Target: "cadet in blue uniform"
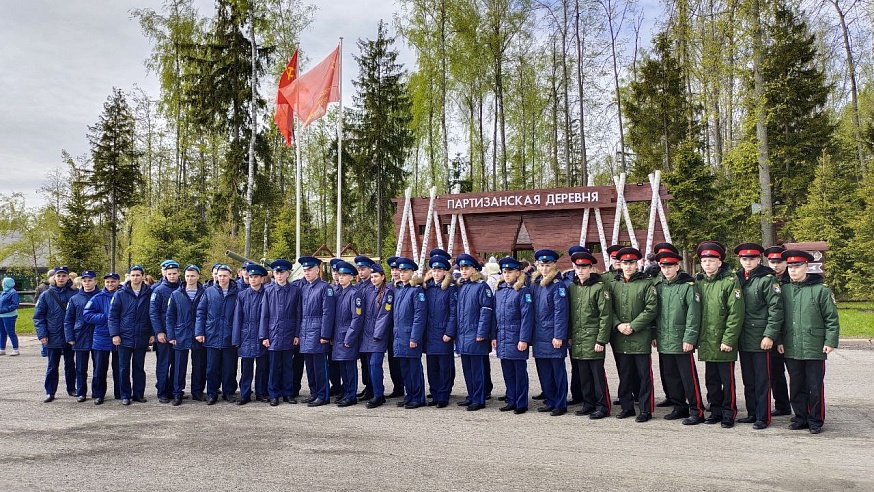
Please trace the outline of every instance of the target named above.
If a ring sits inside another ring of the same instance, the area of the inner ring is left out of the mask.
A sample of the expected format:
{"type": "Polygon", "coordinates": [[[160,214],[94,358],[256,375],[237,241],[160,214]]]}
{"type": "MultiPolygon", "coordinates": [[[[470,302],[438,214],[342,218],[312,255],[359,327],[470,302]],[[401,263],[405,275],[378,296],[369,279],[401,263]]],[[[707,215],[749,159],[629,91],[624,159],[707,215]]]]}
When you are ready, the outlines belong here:
{"type": "Polygon", "coordinates": [[[449,272],[451,267],[449,261],[441,256],[432,256],[429,261],[430,270],[425,277],[424,289],[427,302],[427,311],[428,315],[425,332],[424,352],[426,353],[428,380],[432,399],[428,403],[429,407],[435,405],[441,408],[447,407],[454,381],[453,368],[454,364],[453,342],[457,331],[457,289],[449,272]]]}
{"type": "Polygon", "coordinates": [[[466,399],[457,404],[461,406],[467,406],[467,411],[476,411],[485,407],[487,390],[486,385],[486,363],[491,347],[490,340],[494,339],[495,314],[494,309],[495,304],[493,294],[479,271],[483,266],[470,254],[459,254],[455,261],[460,268],[461,276],[458,281],[457,331],[456,348],[461,357],[462,367],[468,394],[466,399]]]}
{"type": "Polygon", "coordinates": [[[427,304],[425,294],[420,284],[421,278],[414,278],[414,272],[418,270],[418,265],[409,258],[400,257],[396,260],[399,271],[399,280],[395,283],[393,311],[393,343],[394,353],[400,364],[404,382],[405,398],[396,406],[413,409],[425,406],[424,374],[421,360],[427,316],[427,304]]]}
{"type": "Polygon", "coordinates": [[[363,326],[360,351],[368,355],[369,368],[373,387],[373,395],[366,403],[367,408],[376,408],[386,403],[385,395],[383,362],[389,339],[393,337],[393,314],[391,310],[393,302],[393,291],[387,284],[383,268],[378,263],[372,266],[371,281],[373,287],[363,299],[365,306],[365,319],[363,326]]]}
{"type": "Polygon", "coordinates": [[[552,250],[544,249],[534,252],[538,270],[532,278],[531,288],[535,314],[532,340],[533,352],[541,386],[545,399],[545,404],[537,410],[541,412],[551,412],[551,416],[559,416],[567,413],[567,403],[568,383],[565,362],[567,351],[568,316],[569,308],[566,288],[561,279],[559,270],[556,263],[559,257],[558,253],[552,250]]]}
{"type": "Polygon", "coordinates": [[[347,407],[357,404],[358,372],[358,358],[364,319],[364,313],[365,307],[358,287],[352,284],[352,279],[358,276],[358,272],[355,266],[345,261],[336,264],[338,275],[338,286],[335,296],[336,300],[335,323],[333,334],[332,358],[337,366],[340,377],[340,384],[343,391],[342,396],[337,403],[339,407],[347,407]]]}
{"type": "Polygon", "coordinates": [[[218,268],[215,285],[207,288],[197,308],[195,331],[196,339],[204,345],[207,355],[207,406],[217,403],[219,386],[220,384],[224,401],[231,401],[237,388],[236,374],[237,370],[237,350],[232,344],[232,330],[238,290],[237,283],[231,281],[231,268],[223,263],[218,268]]]}
{"type": "MultiPolygon", "coordinates": [[[[788,386],[786,378],[786,370],[784,356],[778,351],[776,343],[771,351],[771,368],[770,378],[772,394],[774,402],[774,408],[771,412],[772,416],[786,416],[792,413],[789,399],[788,386]]],[[[782,244],[765,249],[764,254],[767,258],[768,266],[775,271],[775,275],[781,287],[791,281],[788,275],[786,262],[782,257],[782,252],[786,250],[782,244]]]]}
{"type": "Polygon", "coordinates": [[[516,414],[526,413],[528,407],[528,396],[529,384],[527,368],[527,360],[529,356],[529,345],[533,337],[534,315],[533,300],[529,287],[524,284],[526,279],[521,270],[522,265],[516,258],[506,257],[498,261],[502,272],[502,281],[498,283],[495,295],[495,303],[496,329],[492,344],[500,360],[506,388],[506,405],[498,410],[503,411],[512,411],[516,414]]]}
{"type": "Polygon", "coordinates": [[[108,325],[110,334],[113,338],[113,343],[118,349],[120,360],[120,370],[122,405],[130,405],[132,401],[143,403],[147,401],[144,396],[145,388],[145,357],[147,349],[154,341],[149,314],[150,287],[144,282],[144,268],[140,265],[132,265],[128,273],[129,280],[114,295],[110,304],[109,319],[108,325]]]}
{"type": "MultiPolygon", "coordinates": [[[[284,259],[278,259],[270,264],[274,272],[274,282],[267,284],[264,288],[264,300],[262,305],[259,337],[263,346],[267,347],[270,365],[268,384],[269,400],[271,406],[278,406],[280,397],[284,402],[295,404],[295,381],[300,381],[296,377],[294,364],[295,349],[299,347],[299,335],[302,312],[301,289],[298,283],[289,283],[288,279],[294,262],[284,259]]],[[[302,370],[302,366],[297,370],[302,370]]]]}
{"type": "MultiPolygon", "coordinates": [[[[47,367],[45,379],[46,403],[53,401],[58,386],[60,361],[67,349],[72,353],[72,348],[65,343],[64,336],[64,317],[68,301],[76,293],[72,288],[72,282],[69,278],[69,271],[66,266],[56,267],[55,280],[55,285],[50,286],[38,299],[34,311],[33,319],[38,338],[47,352],[47,367]]],[[[75,379],[75,364],[73,364],[73,375],[68,374],[65,360],[65,374],[67,381],[67,391],[70,396],[76,396],[75,379]]]]}
{"type": "MultiPolygon", "coordinates": [[[[398,397],[404,397],[404,392],[403,385],[404,383],[399,361],[394,355],[393,343],[388,343],[388,359],[389,371],[393,386],[393,390],[387,397],[391,398],[398,397]]],[[[389,289],[393,290],[396,282],[399,281],[399,270],[397,267],[397,256],[391,256],[386,260],[390,270],[390,277],[387,283],[389,289]]],[[[388,334],[392,335],[393,331],[388,334]]]]}
{"type": "Polygon", "coordinates": [[[300,350],[304,357],[311,396],[303,401],[312,407],[324,405],[329,402],[329,373],[327,356],[333,332],[336,305],[334,291],[330,285],[319,277],[320,260],[311,256],[305,256],[297,259],[303,268],[305,281],[300,284],[302,292],[302,320],[299,338],[300,350]]]}
{"type": "Polygon", "coordinates": [[[262,304],[265,298],[265,290],[262,285],[263,281],[267,279],[267,271],[263,266],[256,264],[250,264],[247,269],[248,275],[248,287],[242,289],[238,287],[237,302],[233,320],[232,345],[237,348],[237,354],[240,358],[240,378],[239,382],[240,396],[236,405],[244,405],[252,401],[252,385],[254,380],[256,398],[260,401],[264,399],[268,391],[268,360],[267,347],[262,344],[259,333],[262,313],[262,304]]]}
{"type": "Polygon", "coordinates": [[[86,401],[88,382],[87,378],[89,359],[92,350],[94,325],[86,321],[84,315],[85,306],[97,292],[96,287],[96,273],[90,269],[81,273],[82,288],[69,301],[66,312],[64,327],[66,341],[72,348],[75,353],[76,373],[76,394],[78,403],[86,401]]]}
{"type": "Polygon", "coordinates": [[[165,404],[170,402],[173,390],[172,380],[174,351],[172,345],[168,343],[166,332],[166,312],[169,298],[173,291],[179,289],[179,266],[177,262],[172,260],[166,260],[161,264],[163,277],[157,285],[153,286],[149,310],[152,327],[157,342],[155,346],[156,352],[156,382],[157,396],[160,403],[165,404]]]}
{"type": "Polygon", "coordinates": [[[173,379],[173,397],[172,405],[177,406],[181,404],[183,399],[188,363],[190,353],[192,362],[191,381],[192,399],[198,401],[205,401],[204,392],[206,380],[206,365],[205,350],[200,342],[195,340],[195,328],[197,308],[206,290],[200,283],[200,269],[196,265],[190,264],[184,268],[184,283],[170,295],[166,316],[166,332],[167,338],[174,350],[173,379]]]}
{"type": "Polygon", "coordinates": [[[92,339],[93,371],[91,390],[95,405],[103,404],[107,391],[107,373],[111,362],[114,386],[114,399],[121,399],[119,369],[119,359],[117,350],[113,344],[108,328],[108,318],[110,302],[119,285],[119,275],[114,272],[104,274],[104,289],[97,293],[86,303],[83,313],[84,321],[94,326],[92,339]]]}
{"type": "MultiPolygon", "coordinates": [[[[374,290],[370,278],[375,262],[367,256],[361,255],[355,257],[354,263],[358,271],[358,276],[355,280],[355,285],[359,290],[362,297],[362,301],[365,302],[368,296],[368,292],[374,290]]],[[[360,379],[365,388],[356,396],[360,400],[367,400],[373,397],[373,391],[369,367],[368,357],[367,353],[359,352],[360,370],[360,379]]]]}

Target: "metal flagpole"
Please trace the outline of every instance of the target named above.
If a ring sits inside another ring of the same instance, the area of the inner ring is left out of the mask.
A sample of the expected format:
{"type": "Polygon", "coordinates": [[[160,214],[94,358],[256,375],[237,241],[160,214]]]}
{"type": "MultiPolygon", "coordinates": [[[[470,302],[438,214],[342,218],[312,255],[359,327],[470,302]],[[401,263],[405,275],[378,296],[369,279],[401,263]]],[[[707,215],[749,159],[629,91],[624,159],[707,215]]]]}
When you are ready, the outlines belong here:
{"type": "Polygon", "coordinates": [[[301,131],[300,123],[297,118],[293,118],[294,131],[293,135],[295,148],[296,167],[295,172],[295,184],[296,190],[295,194],[296,214],[296,255],[295,260],[301,257],[301,212],[302,208],[301,204],[302,196],[302,177],[301,146],[301,131]]]}
{"type": "Polygon", "coordinates": [[[338,56],[338,69],[339,73],[338,80],[338,91],[340,108],[338,126],[338,156],[337,179],[337,216],[336,220],[337,224],[336,255],[339,258],[342,246],[342,185],[342,146],[343,118],[342,83],[343,79],[342,68],[342,53],[343,37],[340,37],[339,51],[338,56]]]}

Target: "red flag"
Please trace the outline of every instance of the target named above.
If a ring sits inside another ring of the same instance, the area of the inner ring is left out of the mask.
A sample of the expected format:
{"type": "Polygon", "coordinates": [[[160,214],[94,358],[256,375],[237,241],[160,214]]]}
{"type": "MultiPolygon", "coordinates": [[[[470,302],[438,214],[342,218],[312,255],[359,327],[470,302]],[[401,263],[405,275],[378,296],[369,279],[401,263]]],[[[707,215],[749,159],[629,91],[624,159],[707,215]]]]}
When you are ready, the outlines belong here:
{"type": "Polygon", "coordinates": [[[339,56],[340,50],[339,46],[325,59],[309,71],[297,78],[288,86],[280,87],[279,93],[290,103],[292,108],[304,127],[325,114],[328,102],[339,102],[340,98],[339,63],[339,56]]]}
{"type": "Polygon", "coordinates": [[[293,123],[292,118],[293,114],[290,105],[282,93],[281,90],[291,84],[297,77],[297,68],[298,52],[296,49],[279,81],[274,118],[279,130],[285,138],[288,146],[292,145],[292,135],[293,123]]]}

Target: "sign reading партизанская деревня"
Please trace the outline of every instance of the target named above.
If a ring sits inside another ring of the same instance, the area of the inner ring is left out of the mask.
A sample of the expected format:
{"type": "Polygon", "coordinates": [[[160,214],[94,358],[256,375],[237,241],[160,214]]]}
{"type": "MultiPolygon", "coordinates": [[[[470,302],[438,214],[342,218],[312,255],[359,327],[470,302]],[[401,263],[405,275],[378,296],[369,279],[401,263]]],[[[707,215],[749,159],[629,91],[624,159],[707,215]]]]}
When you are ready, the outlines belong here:
{"type": "Polygon", "coordinates": [[[471,193],[460,195],[442,195],[437,197],[435,208],[438,214],[464,214],[534,211],[587,208],[615,207],[617,196],[615,187],[609,186],[530,190],[521,190],[487,193],[471,193]]]}

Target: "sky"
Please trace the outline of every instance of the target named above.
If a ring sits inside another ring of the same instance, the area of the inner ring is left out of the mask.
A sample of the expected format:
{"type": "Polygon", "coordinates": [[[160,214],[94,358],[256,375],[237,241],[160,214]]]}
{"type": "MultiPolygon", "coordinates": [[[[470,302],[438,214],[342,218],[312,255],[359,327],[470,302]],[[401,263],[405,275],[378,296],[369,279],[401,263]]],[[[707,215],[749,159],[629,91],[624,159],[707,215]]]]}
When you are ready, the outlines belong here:
{"type": "MultiPolygon", "coordinates": [[[[47,172],[62,165],[61,152],[63,148],[75,157],[89,153],[87,138],[88,126],[95,124],[114,86],[127,92],[138,86],[155,99],[160,93],[159,81],[145,69],[144,62],[151,52],[149,40],[143,36],[137,21],[130,16],[131,9],[149,8],[160,12],[163,1],[159,0],[40,0],[18,1],[3,0],[0,10],[0,165],[0,194],[24,193],[28,207],[41,205],[44,199],[35,192],[43,184],[47,172]]],[[[383,19],[391,25],[397,6],[391,0],[309,0],[318,6],[312,25],[301,35],[301,43],[311,58],[311,63],[316,63],[336,46],[340,36],[344,36],[344,103],[351,104],[352,79],[358,74],[352,54],[357,39],[375,37],[378,20],[383,19]]],[[[400,43],[401,55],[398,60],[412,69],[414,60],[413,54],[400,43]]],[[[212,0],[196,0],[201,15],[212,15],[212,0]]],[[[644,8],[658,0],[643,0],[644,8]]]]}

